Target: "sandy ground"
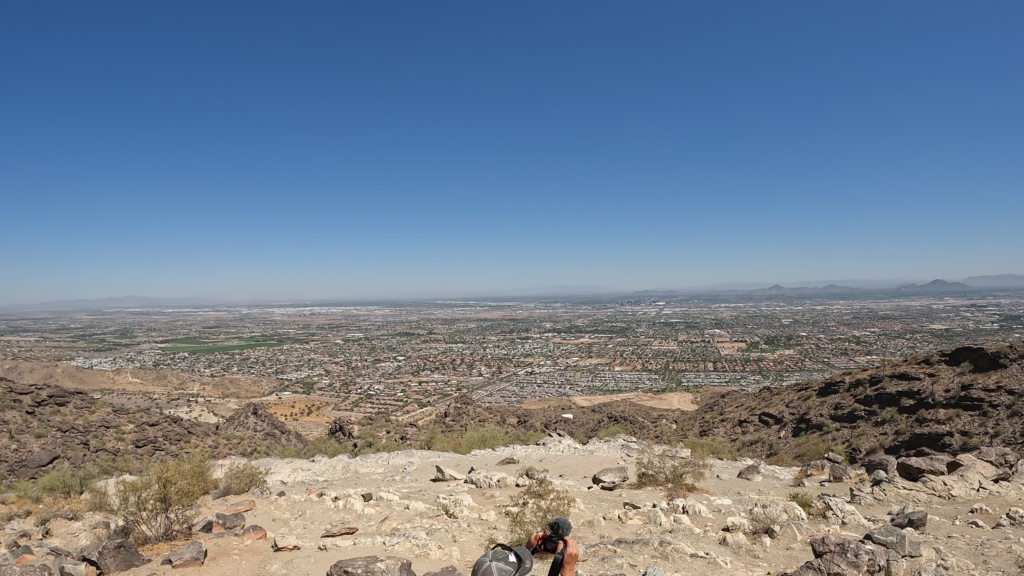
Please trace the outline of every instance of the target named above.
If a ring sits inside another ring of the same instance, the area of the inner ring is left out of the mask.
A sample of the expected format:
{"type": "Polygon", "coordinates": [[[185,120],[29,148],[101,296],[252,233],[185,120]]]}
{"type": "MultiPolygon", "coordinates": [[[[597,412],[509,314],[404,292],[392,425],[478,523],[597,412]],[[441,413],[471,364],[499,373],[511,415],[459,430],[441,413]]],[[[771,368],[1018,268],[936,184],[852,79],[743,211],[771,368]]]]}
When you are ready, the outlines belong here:
{"type": "Polygon", "coordinates": [[[693,394],[685,392],[674,392],[661,394],[639,393],[629,393],[610,395],[567,397],[569,398],[548,398],[525,401],[522,406],[529,409],[536,409],[554,407],[567,400],[572,402],[581,407],[587,407],[614,401],[629,401],[642,405],[657,408],[690,411],[696,410],[698,406],[693,402],[693,394]]]}
{"type": "Polygon", "coordinates": [[[130,392],[165,393],[169,391],[200,392],[205,395],[238,398],[253,398],[263,395],[278,384],[272,379],[237,376],[227,376],[215,378],[200,377],[173,370],[149,370],[137,369],[95,370],[81,368],[58,362],[36,362],[8,360],[0,362],[0,376],[19,382],[32,384],[60,382],[61,386],[71,389],[95,391],[110,390],[130,392]]]}
{"type": "MultiPolygon", "coordinates": [[[[695,529],[654,525],[645,521],[622,522],[617,516],[627,502],[659,502],[665,497],[656,489],[597,490],[592,487],[591,475],[605,466],[627,465],[633,472],[633,457],[612,439],[578,448],[510,447],[461,455],[416,451],[317,461],[266,460],[255,463],[270,469],[270,493],[285,495],[255,498],[256,508],[245,513],[247,524],[266,528],[270,538],[249,543],[228,534],[204,536],[210,555],[202,568],[174,570],[174,574],[219,576],[256,575],[320,576],[339,559],[371,555],[410,558],[417,575],[454,563],[465,575],[489,538],[503,538],[505,508],[519,487],[480,489],[464,483],[432,483],[437,464],[464,474],[471,468],[515,474],[514,469],[526,465],[547,469],[558,485],[578,499],[579,509],[573,513],[574,536],[588,551],[586,561],[579,563],[579,574],[594,576],[605,572],[638,575],[648,566],[660,566],[670,575],[770,575],[794,568],[813,557],[807,541],[773,541],[767,547],[754,541],[737,548],[720,543],[729,517],[744,517],[753,503],[787,499],[796,469],[770,467],[761,481],[753,482],[736,478],[745,461],[715,461],[712,473],[701,485],[708,493],[693,494],[687,501],[705,505],[711,517],[689,515],[695,529]],[[452,519],[441,511],[439,499],[468,496],[473,502],[452,519]],[[320,538],[326,527],[339,522],[359,527],[358,534],[337,538],[320,538]],[[270,543],[276,538],[297,540],[300,550],[273,552],[270,543]],[[497,462],[510,454],[521,460],[517,466],[498,466],[497,462]],[[358,494],[373,493],[373,500],[364,504],[358,494]],[[348,507],[349,501],[357,501],[358,509],[348,507]]],[[[1024,527],[984,530],[968,527],[965,520],[976,517],[992,527],[1009,506],[1019,506],[1024,486],[1011,497],[993,496],[978,499],[992,509],[992,513],[968,515],[974,500],[935,501],[924,506],[933,517],[925,531],[913,535],[922,545],[930,562],[943,555],[956,557],[957,574],[1019,574],[1018,555],[1024,553],[1024,527]]],[[[833,526],[813,517],[808,523],[814,532],[861,538],[870,528],[866,526],[833,526]]],[[[892,503],[856,506],[873,526],[884,525],[892,503]]],[[[818,486],[798,489],[812,498],[823,493],[844,494],[846,485],[818,486]]],[[[203,504],[202,515],[225,510],[229,503],[251,497],[237,496],[203,504]]],[[[132,576],[170,573],[171,568],[154,563],[133,571],[132,576]]],[[[168,547],[144,550],[157,561],[168,547]]],[[[543,574],[547,571],[541,562],[532,573],[543,574]]]]}

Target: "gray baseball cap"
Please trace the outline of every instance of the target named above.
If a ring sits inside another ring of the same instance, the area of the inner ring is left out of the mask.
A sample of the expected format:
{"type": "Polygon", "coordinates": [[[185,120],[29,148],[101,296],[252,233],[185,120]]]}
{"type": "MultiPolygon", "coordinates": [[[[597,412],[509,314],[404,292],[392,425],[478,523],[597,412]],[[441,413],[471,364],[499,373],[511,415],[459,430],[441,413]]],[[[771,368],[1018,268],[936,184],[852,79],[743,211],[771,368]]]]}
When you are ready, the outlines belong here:
{"type": "Polygon", "coordinates": [[[498,545],[478,559],[472,569],[471,576],[526,576],[532,569],[532,554],[523,546],[512,548],[502,545],[498,545]]]}

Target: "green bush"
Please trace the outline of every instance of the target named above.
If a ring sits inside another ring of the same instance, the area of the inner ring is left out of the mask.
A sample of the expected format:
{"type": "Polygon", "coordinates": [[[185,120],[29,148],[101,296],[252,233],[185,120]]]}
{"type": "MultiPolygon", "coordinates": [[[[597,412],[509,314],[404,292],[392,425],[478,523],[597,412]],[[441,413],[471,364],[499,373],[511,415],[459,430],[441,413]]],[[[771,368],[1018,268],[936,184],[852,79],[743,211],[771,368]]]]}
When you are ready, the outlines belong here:
{"type": "Polygon", "coordinates": [[[182,459],[152,464],[143,476],[133,480],[122,480],[116,483],[115,513],[124,521],[124,530],[128,537],[138,543],[150,543],[170,540],[188,531],[194,519],[193,508],[200,498],[216,487],[216,483],[210,476],[209,458],[203,454],[182,459]]]}
{"type": "Polygon", "coordinates": [[[330,436],[324,436],[314,440],[306,447],[305,452],[309,457],[321,454],[331,458],[335,457],[339,455],[351,452],[351,447],[341,443],[330,436]]]}
{"type": "Polygon", "coordinates": [[[47,428],[38,428],[33,431],[33,437],[38,439],[44,438],[49,436],[50,432],[47,428]]]}
{"type": "Polygon", "coordinates": [[[30,501],[37,504],[42,502],[44,495],[37,485],[27,480],[18,480],[11,485],[11,490],[18,498],[30,501]]]}
{"type": "Polygon", "coordinates": [[[628,434],[629,432],[624,426],[617,424],[613,424],[598,430],[597,437],[601,439],[605,439],[620,435],[628,434]]]}
{"type": "Polygon", "coordinates": [[[475,450],[484,450],[502,446],[515,445],[526,445],[535,443],[544,436],[541,432],[523,432],[510,434],[495,425],[465,430],[461,435],[456,437],[444,435],[440,430],[434,428],[429,431],[425,443],[428,449],[437,451],[467,454],[475,450]]]}
{"type": "Polygon", "coordinates": [[[793,492],[789,494],[789,500],[795,503],[807,513],[811,513],[814,509],[813,501],[808,494],[801,492],[793,492]]]}
{"type": "Polygon", "coordinates": [[[62,464],[39,478],[37,482],[38,488],[45,494],[67,499],[80,497],[86,490],[94,477],[87,469],[72,469],[66,464],[62,464]]]}

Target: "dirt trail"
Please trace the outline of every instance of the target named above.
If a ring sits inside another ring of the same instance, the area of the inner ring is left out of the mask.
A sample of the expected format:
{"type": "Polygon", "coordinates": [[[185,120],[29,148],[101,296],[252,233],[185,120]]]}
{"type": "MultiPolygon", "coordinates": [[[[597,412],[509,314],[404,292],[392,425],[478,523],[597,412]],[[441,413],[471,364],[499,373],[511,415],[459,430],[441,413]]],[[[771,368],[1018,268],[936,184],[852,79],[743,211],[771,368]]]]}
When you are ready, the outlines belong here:
{"type": "Polygon", "coordinates": [[[654,408],[676,410],[693,411],[698,408],[691,393],[679,392],[659,394],[641,393],[637,392],[611,395],[587,396],[535,399],[524,402],[521,407],[531,409],[552,408],[561,405],[568,400],[578,406],[587,407],[617,401],[627,401],[654,408]]]}

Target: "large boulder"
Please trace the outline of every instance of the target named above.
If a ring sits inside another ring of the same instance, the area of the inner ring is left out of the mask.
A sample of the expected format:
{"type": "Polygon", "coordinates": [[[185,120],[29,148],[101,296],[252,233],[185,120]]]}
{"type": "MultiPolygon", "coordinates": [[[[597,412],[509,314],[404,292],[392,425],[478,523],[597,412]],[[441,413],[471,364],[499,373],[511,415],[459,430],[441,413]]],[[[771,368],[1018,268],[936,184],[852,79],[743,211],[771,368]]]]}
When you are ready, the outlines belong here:
{"type": "Polygon", "coordinates": [[[761,462],[756,462],[745,467],[739,471],[737,478],[756,482],[762,480],[763,470],[763,466],[761,462]]]}
{"type": "Polygon", "coordinates": [[[897,462],[897,472],[899,476],[907,480],[916,482],[926,475],[939,476],[948,474],[947,464],[951,459],[944,456],[927,456],[925,457],[910,457],[900,458],[897,462]]]}
{"type": "Polygon", "coordinates": [[[832,535],[811,538],[810,542],[815,559],[809,562],[793,573],[793,575],[812,576],[824,575],[831,576],[850,576],[871,575],[884,573],[888,564],[885,550],[873,544],[832,535]]]}
{"type": "Polygon", "coordinates": [[[911,528],[916,531],[920,531],[926,528],[928,519],[928,515],[926,511],[922,510],[903,510],[892,516],[890,520],[891,525],[897,528],[911,528]]]}
{"type": "Polygon", "coordinates": [[[863,471],[853,467],[849,467],[839,464],[833,463],[829,468],[829,481],[833,483],[856,483],[868,479],[863,471]]]}
{"type": "Polygon", "coordinates": [[[218,513],[214,517],[214,529],[221,528],[224,530],[229,531],[236,530],[244,528],[246,520],[244,515],[241,513],[228,514],[218,513]]]}
{"type": "Polygon", "coordinates": [[[960,471],[965,468],[972,468],[973,472],[988,480],[992,480],[1008,478],[1009,474],[988,462],[977,458],[970,454],[960,454],[947,463],[947,470],[952,474],[959,472],[961,475],[972,471],[968,470],[960,471]]]}
{"type": "Polygon", "coordinates": [[[101,574],[111,574],[129,570],[149,563],[151,560],[141,555],[135,547],[126,540],[121,539],[117,540],[111,540],[87,547],[81,550],[77,556],[77,560],[84,561],[98,568],[101,574]]]}
{"type": "Polygon", "coordinates": [[[864,459],[861,463],[868,475],[873,474],[875,471],[882,470],[889,478],[897,476],[897,458],[884,454],[875,454],[864,459]]]}
{"type": "Polygon", "coordinates": [[[842,525],[867,526],[868,522],[864,518],[851,504],[839,498],[832,496],[822,495],[815,501],[814,506],[824,518],[834,525],[842,525]]]}
{"type": "Polygon", "coordinates": [[[1020,482],[1024,483],[1024,459],[1017,462],[1012,468],[1010,473],[1011,479],[1020,482]]]}
{"type": "Polygon", "coordinates": [[[971,454],[976,458],[999,468],[1006,469],[1010,469],[1021,459],[1019,455],[1011,449],[1004,447],[983,447],[971,454]]]}
{"type": "Polygon", "coordinates": [[[921,542],[910,539],[905,531],[896,528],[892,526],[885,526],[872,531],[865,535],[864,540],[874,543],[893,551],[901,557],[922,557],[921,542]]]}
{"type": "Polygon", "coordinates": [[[486,489],[505,488],[513,486],[514,482],[512,478],[505,473],[497,472],[474,471],[466,477],[465,483],[470,484],[478,488],[486,489]]]}
{"type": "Polygon", "coordinates": [[[329,568],[326,576],[417,576],[412,569],[411,561],[403,558],[391,556],[383,558],[375,556],[362,557],[340,560],[329,568]]]}
{"type": "Polygon", "coordinates": [[[451,469],[436,465],[436,470],[434,478],[431,480],[438,482],[464,481],[466,477],[451,469]]]}
{"type": "Polygon", "coordinates": [[[207,556],[207,551],[203,541],[195,541],[178,548],[170,553],[161,561],[161,565],[170,565],[173,569],[199,567],[203,565],[207,556]]]}
{"type": "Polygon", "coordinates": [[[628,482],[629,478],[628,468],[623,466],[605,468],[599,471],[591,478],[594,485],[609,484],[619,484],[628,482]]]}

